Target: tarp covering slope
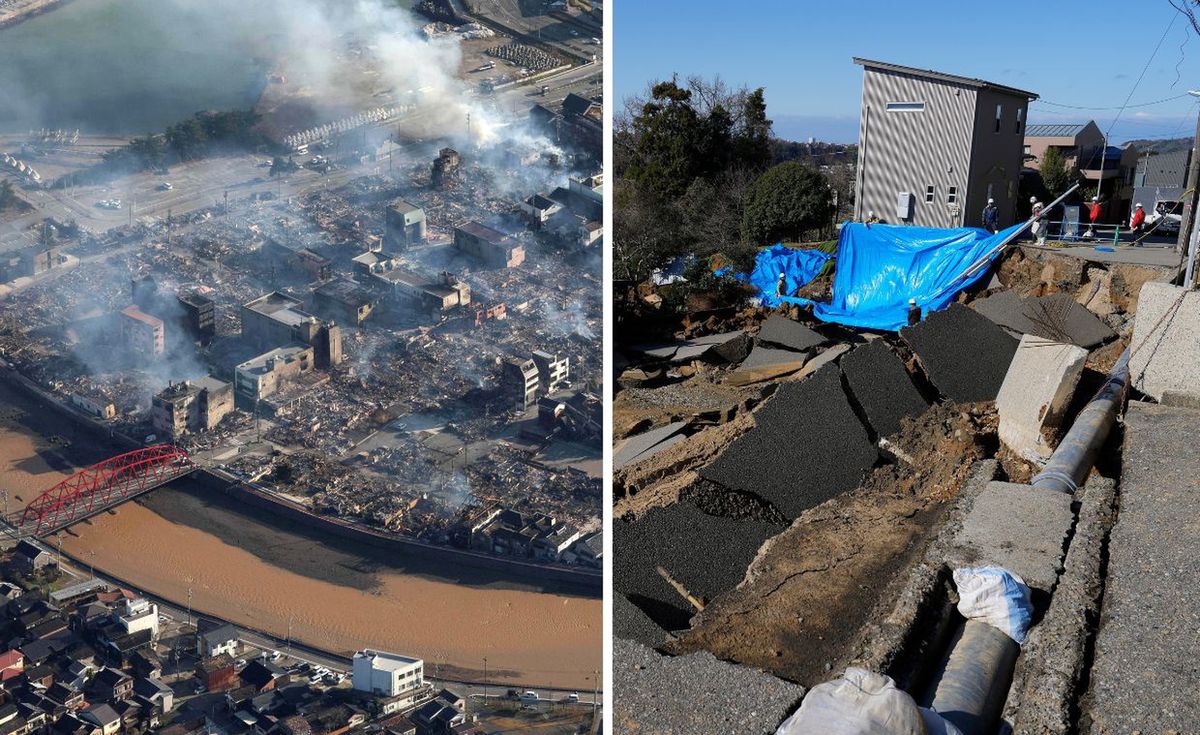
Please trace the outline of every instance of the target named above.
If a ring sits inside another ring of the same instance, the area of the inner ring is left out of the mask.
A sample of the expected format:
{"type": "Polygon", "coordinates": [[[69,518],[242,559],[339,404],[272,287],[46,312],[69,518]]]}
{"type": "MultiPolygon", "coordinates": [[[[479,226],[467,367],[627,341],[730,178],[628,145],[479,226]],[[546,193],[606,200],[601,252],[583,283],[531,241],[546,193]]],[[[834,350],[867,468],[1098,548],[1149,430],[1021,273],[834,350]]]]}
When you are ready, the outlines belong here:
{"type": "MultiPolygon", "coordinates": [[[[761,287],[764,305],[777,305],[780,301],[813,306],[815,316],[824,321],[862,328],[896,331],[907,324],[908,300],[914,298],[924,313],[946,308],[960,292],[985,276],[990,270],[984,266],[967,278],[961,276],[970,266],[993,250],[1007,237],[1027,225],[1022,223],[994,234],[978,228],[934,228],[854,223],[846,223],[841,229],[837,250],[837,267],[832,286],[832,302],[825,304],[797,297],[775,298],[775,280],[768,289],[761,287]]],[[[991,255],[988,265],[999,255],[998,251],[991,255]]]]}
{"type": "Polygon", "coordinates": [[[793,293],[799,288],[812,281],[832,255],[817,250],[789,248],[781,244],[778,244],[760,251],[757,255],[754,269],[748,276],[738,275],[739,279],[748,281],[758,289],[762,305],[774,308],[782,302],[777,295],[779,273],[783,272],[786,280],[786,293],[793,293]]]}

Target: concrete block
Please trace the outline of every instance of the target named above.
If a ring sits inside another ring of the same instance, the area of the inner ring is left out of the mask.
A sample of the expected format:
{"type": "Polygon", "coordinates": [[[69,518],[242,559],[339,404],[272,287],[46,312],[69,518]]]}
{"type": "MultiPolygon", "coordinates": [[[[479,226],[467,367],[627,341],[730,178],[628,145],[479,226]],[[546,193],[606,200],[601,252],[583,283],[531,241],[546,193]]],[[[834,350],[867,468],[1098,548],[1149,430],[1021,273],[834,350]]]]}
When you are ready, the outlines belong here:
{"type": "Polygon", "coordinates": [[[949,561],[956,566],[996,565],[1016,573],[1032,588],[1046,592],[1052,589],[1062,566],[1064,543],[1074,521],[1073,498],[1067,494],[1044,490],[1036,490],[1029,486],[992,480],[978,496],[957,535],[949,561]]]}
{"type": "Polygon", "coordinates": [[[617,638],[613,643],[613,675],[614,697],[613,732],[664,735],[771,735],[786,717],[797,708],[805,692],[804,688],[754,669],[721,661],[706,651],[677,657],[663,656],[642,645],[617,638]]]}
{"type": "Polygon", "coordinates": [[[1200,358],[1200,291],[1189,291],[1166,283],[1146,282],[1140,291],[1131,348],[1130,366],[1132,386],[1160,402],[1169,391],[1177,403],[1185,396],[1200,397],[1200,383],[1197,379],[1196,367],[1200,358]]]}
{"type": "Polygon", "coordinates": [[[1049,458],[1053,449],[1043,437],[1044,431],[1058,427],[1072,398],[1088,354],[1086,349],[1026,334],[1018,346],[996,400],[999,417],[999,435],[1002,442],[1013,453],[1032,462],[1040,463],[1049,458]]]}
{"type": "Polygon", "coordinates": [[[616,447],[613,459],[614,469],[618,469],[626,465],[639,461],[652,455],[683,438],[680,433],[689,423],[685,421],[672,423],[634,436],[627,439],[616,447]]]}

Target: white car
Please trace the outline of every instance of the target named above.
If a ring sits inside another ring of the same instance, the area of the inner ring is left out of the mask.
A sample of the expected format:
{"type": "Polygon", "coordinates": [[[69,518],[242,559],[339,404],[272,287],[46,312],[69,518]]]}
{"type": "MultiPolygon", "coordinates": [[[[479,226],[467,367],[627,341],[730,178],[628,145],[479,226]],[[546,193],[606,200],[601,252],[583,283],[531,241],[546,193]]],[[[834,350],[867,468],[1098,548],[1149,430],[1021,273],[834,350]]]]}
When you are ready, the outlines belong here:
{"type": "Polygon", "coordinates": [[[169,182],[163,182],[159,184],[158,189],[161,191],[169,191],[173,189],[173,184],[169,182]]]}

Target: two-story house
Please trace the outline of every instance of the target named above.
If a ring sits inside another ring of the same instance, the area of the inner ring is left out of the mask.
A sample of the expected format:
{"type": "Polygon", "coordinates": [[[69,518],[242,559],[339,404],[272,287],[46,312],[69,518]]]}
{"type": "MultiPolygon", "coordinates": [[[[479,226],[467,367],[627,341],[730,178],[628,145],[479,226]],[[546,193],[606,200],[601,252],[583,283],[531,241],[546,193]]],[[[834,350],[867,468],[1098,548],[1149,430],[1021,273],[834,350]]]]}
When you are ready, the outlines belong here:
{"type": "Polygon", "coordinates": [[[1000,227],[1012,225],[1017,219],[1017,196],[1029,103],[1037,94],[987,81],[860,58],[854,59],[864,70],[854,219],[865,220],[872,214],[889,223],[936,227],[980,226],[986,201],[993,197],[1000,213],[1000,227]]]}

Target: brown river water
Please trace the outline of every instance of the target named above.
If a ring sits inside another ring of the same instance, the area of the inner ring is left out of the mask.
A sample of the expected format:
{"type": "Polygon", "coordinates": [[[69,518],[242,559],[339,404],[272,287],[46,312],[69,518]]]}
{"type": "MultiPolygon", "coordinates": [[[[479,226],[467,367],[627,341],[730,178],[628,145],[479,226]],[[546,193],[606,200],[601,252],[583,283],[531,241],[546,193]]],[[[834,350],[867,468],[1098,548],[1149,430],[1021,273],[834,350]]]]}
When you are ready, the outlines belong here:
{"type": "MultiPolygon", "coordinates": [[[[133,585],[183,606],[191,589],[192,609],[285,637],[291,624],[293,640],[341,654],[368,646],[425,658],[428,671],[456,678],[480,679],[485,655],[490,682],[590,689],[592,672],[602,666],[602,602],[593,594],[506,578],[502,573],[449,567],[450,563],[401,559],[398,554],[296,528],[228,498],[180,482],[72,527],[61,536],[63,551],[133,585]]],[[[78,468],[115,453],[42,411],[0,383],[0,487],[8,491],[11,511],[16,509],[78,468]],[[49,441],[57,432],[70,442],[68,449],[49,441]]]]}

